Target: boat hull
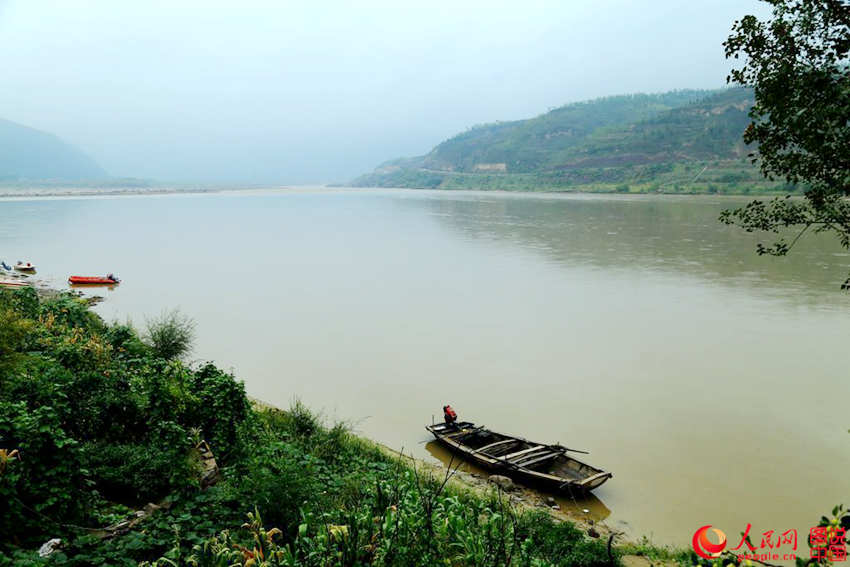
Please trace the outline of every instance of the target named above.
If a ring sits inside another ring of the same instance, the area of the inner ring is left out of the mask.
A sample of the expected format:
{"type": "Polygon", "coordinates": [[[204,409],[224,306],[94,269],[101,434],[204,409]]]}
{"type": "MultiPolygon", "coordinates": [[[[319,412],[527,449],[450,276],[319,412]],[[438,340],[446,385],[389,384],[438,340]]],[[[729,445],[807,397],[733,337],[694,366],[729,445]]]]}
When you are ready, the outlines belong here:
{"type": "Polygon", "coordinates": [[[507,476],[518,482],[550,492],[576,496],[588,493],[606,482],[613,474],[582,462],[567,455],[567,449],[558,445],[539,444],[517,437],[497,433],[467,422],[454,424],[436,424],[425,428],[435,436],[436,441],[453,453],[487,471],[507,476]]]}
{"type": "Polygon", "coordinates": [[[68,280],[69,283],[77,285],[115,285],[119,283],[117,280],[109,279],[111,278],[97,277],[70,276],[68,280]]]}

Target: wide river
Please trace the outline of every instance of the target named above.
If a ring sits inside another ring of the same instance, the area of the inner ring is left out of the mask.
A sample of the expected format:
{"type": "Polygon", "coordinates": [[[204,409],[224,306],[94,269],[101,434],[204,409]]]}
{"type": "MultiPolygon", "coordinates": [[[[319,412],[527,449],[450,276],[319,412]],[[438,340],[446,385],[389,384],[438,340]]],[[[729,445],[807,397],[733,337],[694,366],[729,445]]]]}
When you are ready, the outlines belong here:
{"type": "Polygon", "coordinates": [[[804,538],[820,516],[850,497],[850,379],[850,297],[837,289],[850,269],[850,257],[828,238],[805,238],[786,259],[756,256],[754,236],[716,222],[720,210],[746,201],[719,197],[630,197],[359,190],[303,190],[181,195],[7,199],[0,201],[0,258],[31,260],[40,267],[39,276],[60,287],[69,274],[95,275],[113,271],[125,280],[98,309],[104,317],[143,326],[145,319],[175,306],[197,321],[197,343],[192,359],[212,359],[244,380],[249,394],[284,407],[297,397],[332,420],[346,420],[361,434],[426,459],[443,458],[422,428],[450,402],[464,418],[510,433],[590,451],[586,459],[616,475],[590,499],[570,505],[636,537],[646,535],[657,543],[687,546],[695,529],[708,523],[725,531],[734,546],[748,523],[757,546],[763,531],[799,529],[801,555],[808,557],[804,538]]]}

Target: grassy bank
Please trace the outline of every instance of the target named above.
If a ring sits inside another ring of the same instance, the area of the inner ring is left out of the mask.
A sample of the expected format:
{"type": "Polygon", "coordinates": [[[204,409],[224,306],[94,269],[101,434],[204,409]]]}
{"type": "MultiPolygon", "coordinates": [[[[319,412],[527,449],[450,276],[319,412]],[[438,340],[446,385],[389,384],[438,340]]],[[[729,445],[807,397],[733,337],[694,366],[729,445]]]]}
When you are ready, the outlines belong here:
{"type": "Polygon", "coordinates": [[[492,190],[526,192],[623,193],[640,194],[675,194],[686,195],[709,194],[742,195],[778,195],[802,193],[797,187],[785,183],[767,180],[751,167],[737,162],[717,164],[698,162],[683,164],[679,163],[666,166],[625,167],[587,170],[531,173],[490,173],[452,172],[409,168],[389,168],[362,176],[350,184],[357,187],[379,187],[460,190],[492,190]]]}
{"type": "Polygon", "coordinates": [[[41,300],[33,290],[0,290],[0,500],[0,565],[132,565],[146,561],[161,565],[509,565],[618,565],[618,549],[607,550],[607,542],[589,538],[572,524],[556,522],[544,512],[514,510],[503,493],[478,494],[444,482],[446,477],[425,473],[350,434],[342,424],[326,428],[315,415],[297,403],[288,411],[251,406],[241,382],[211,364],[189,366],[176,358],[175,335],[163,332],[164,319],[146,339],[128,325],[106,324],[80,300],[66,295],[41,300]],[[219,469],[217,482],[205,488],[201,439],[210,445],[219,469]],[[56,550],[44,559],[35,551],[50,538],[62,539],[56,550]]]}

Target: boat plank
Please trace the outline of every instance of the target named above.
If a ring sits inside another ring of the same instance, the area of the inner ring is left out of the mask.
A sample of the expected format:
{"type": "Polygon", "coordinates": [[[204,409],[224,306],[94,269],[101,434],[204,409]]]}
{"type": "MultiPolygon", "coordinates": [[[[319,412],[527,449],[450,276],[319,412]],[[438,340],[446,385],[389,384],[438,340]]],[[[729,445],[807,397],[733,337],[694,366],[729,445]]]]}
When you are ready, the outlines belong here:
{"type": "Polygon", "coordinates": [[[504,440],[495,442],[484,446],[474,451],[474,453],[482,453],[487,454],[484,451],[498,446],[510,443],[516,442],[516,439],[511,438],[504,440]]]}
{"type": "Polygon", "coordinates": [[[544,445],[537,445],[530,448],[506,455],[500,457],[500,459],[507,460],[509,461],[519,456],[542,449],[544,449],[547,447],[544,445]]]}
{"type": "Polygon", "coordinates": [[[454,439],[462,437],[470,433],[472,431],[468,430],[461,430],[452,433],[448,433],[443,436],[448,439],[454,439]]]}
{"type": "Polygon", "coordinates": [[[603,477],[607,477],[609,478],[612,476],[611,473],[605,472],[604,471],[591,476],[584,479],[579,483],[582,485],[586,485],[590,484],[594,481],[603,477]]]}
{"type": "Polygon", "coordinates": [[[534,464],[547,460],[554,458],[562,454],[558,452],[548,452],[541,455],[536,454],[532,456],[530,460],[521,461],[514,463],[521,467],[529,467],[534,464]]]}

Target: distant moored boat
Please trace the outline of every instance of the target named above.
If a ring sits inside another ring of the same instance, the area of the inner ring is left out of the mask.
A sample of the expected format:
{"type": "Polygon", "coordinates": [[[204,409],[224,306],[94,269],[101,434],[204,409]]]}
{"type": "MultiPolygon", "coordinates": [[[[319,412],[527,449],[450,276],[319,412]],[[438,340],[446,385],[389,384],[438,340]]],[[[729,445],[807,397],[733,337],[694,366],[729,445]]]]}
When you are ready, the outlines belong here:
{"type": "Polygon", "coordinates": [[[14,269],[23,272],[35,272],[35,265],[29,262],[18,261],[14,269]]]}
{"type": "Polygon", "coordinates": [[[70,276],[68,280],[70,284],[85,285],[114,285],[120,283],[120,279],[111,274],[106,275],[108,276],[70,276]]]}

